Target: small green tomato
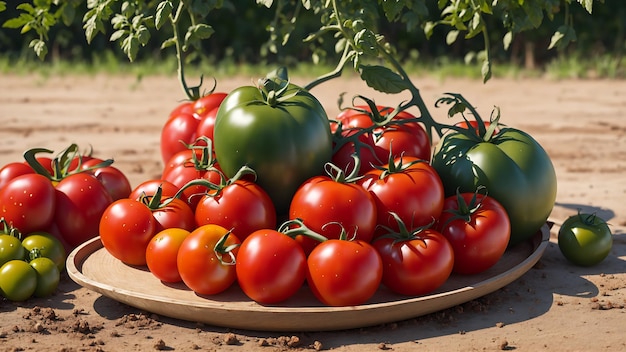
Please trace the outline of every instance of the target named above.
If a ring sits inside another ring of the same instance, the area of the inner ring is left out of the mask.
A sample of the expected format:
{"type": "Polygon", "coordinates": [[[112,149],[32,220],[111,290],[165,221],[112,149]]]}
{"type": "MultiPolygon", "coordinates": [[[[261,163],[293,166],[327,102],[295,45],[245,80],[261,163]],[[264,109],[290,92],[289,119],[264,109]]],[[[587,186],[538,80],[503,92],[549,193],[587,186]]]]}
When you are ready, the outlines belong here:
{"type": "Polygon", "coordinates": [[[579,213],[579,214],[571,216],[562,224],[558,234],[558,244],[561,252],[569,261],[577,265],[586,267],[595,265],[603,261],[608,255],[612,247],[612,234],[606,222],[594,214],[589,214],[579,213]]]}

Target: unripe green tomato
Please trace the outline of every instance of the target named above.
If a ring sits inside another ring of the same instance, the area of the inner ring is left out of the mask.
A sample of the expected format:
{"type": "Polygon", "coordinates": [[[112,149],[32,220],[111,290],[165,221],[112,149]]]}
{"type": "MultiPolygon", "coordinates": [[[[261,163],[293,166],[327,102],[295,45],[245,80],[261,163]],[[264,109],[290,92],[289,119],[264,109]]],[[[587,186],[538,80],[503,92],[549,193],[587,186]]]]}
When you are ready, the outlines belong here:
{"type": "Polygon", "coordinates": [[[0,291],[4,297],[12,301],[25,301],[33,295],[37,287],[37,272],[30,264],[22,260],[11,260],[0,267],[0,291]]]}
{"type": "Polygon", "coordinates": [[[10,235],[4,234],[0,234],[0,266],[7,262],[11,260],[19,259],[23,259],[26,253],[26,252],[19,238],[10,235]]]}
{"type": "Polygon", "coordinates": [[[593,266],[603,261],[608,255],[612,247],[613,240],[611,232],[605,221],[593,214],[585,214],[581,213],[569,217],[562,225],[558,234],[558,243],[561,253],[571,262],[580,266],[593,266]]]}
{"type": "Polygon", "coordinates": [[[22,244],[27,252],[26,254],[27,258],[29,254],[34,248],[39,249],[40,253],[40,256],[49,258],[56,264],[59,271],[63,271],[65,269],[66,253],[64,246],[59,239],[48,233],[44,232],[36,232],[29,235],[22,240],[22,244]]]}
{"type": "Polygon", "coordinates": [[[34,294],[37,297],[46,297],[54,293],[58,286],[60,279],[60,272],[56,264],[52,259],[45,257],[40,257],[30,261],[30,265],[34,268],[37,274],[37,282],[34,294]]]}

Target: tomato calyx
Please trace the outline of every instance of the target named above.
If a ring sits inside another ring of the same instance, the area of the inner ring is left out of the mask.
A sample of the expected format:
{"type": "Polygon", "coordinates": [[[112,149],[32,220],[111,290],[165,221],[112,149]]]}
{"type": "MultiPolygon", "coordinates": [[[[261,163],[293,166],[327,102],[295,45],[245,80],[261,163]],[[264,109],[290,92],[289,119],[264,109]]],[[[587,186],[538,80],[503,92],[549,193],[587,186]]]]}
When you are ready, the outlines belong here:
{"type": "Polygon", "coordinates": [[[487,191],[486,187],[482,186],[478,186],[472,197],[469,202],[466,202],[461,193],[457,187],[456,194],[456,198],[458,209],[446,209],[443,211],[453,214],[442,226],[446,226],[452,222],[457,220],[461,220],[467,223],[471,222],[472,216],[474,214],[480,210],[482,206],[482,201],[487,195],[487,191]],[[484,196],[479,199],[478,197],[484,189],[484,196]]]}
{"type": "Polygon", "coordinates": [[[300,235],[308,237],[320,242],[328,240],[326,237],[314,231],[307,227],[301,219],[297,218],[295,219],[287,220],[279,226],[277,231],[289,237],[294,238],[300,235]]]}
{"type": "Polygon", "coordinates": [[[420,163],[427,163],[427,161],[419,159],[415,159],[405,163],[403,156],[397,157],[399,158],[394,158],[393,154],[390,150],[388,164],[384,166],[374,166],[374,168],[381,171],[378,179],[384,179],[392,174],[404,172],[405,171],[414,165],[420,163]]]}
{"type": "Polygon", "coordinates": [[[90,153],[81,154],[77,144],[73,143],[51,160],[52,173],[37,159],[36,155],[40,153],[46,153],[51,154],[55,152],[45,148],[33,148],[26,151],[23,156],[27,163],[35,172],[44,176],[53,182],[58,182],[71,175],[91,171],[113,165],[113,159],[107,159],[88,167],[82,167],[84,157],[90,157],[90,153]]]}
{"type": "Polygon", "coordinates": [[[355,154],[351,154],[354,161],[354,165],[349,171],[349,173],[346,172],[349,170],[343,170],[334,164],[329,162],[324,165],[324,169],[327,175],[334,181],[340,183],[354,183],[363,178],[365,176],[359,174],[361,159],[355,154]]]}
{"type": "Polygon", "coordinates": [[[477,111],[461,94],[455,93],[446,93],[446,96],[439,98],[435,104],[436,108],[443,104],[452,104],[448,111],[448,117],[450,118],[457,114],[461,115],[465,123],[464,126],[458,125],[450,125],[446,126],[447,129],[455,131],[477,142],[489,142],[497,133],[498,126],[501,126],[499,120],[501,116],[499,107],[495,106],[493,111],[487,124],[477,111]],[[470,121],[465,114],[467,109],[475,119],[470,121]]]}
{"type": "Polygon", "coordinates": [[[270,73],[264,78],[260,79],[257,86],[263,98],[263,102],[272,107],[276,107],[280,104],[296,96],[301,90],[297,89],[292,93],[286,96],[286,92],[292,87],[288,78],[287,69],[285,68],[281,68],[270,73]]]}
{"type": "Polygon", "coordinates": [[[0,235],[7,235],[21,240],[22,239],[22,235],[20,231],[16,228],[9,224],[3,216],[1,219],[0,217],[0,235]]]}
{"type": "Polygon", "coordinates": [[[226,245],[227,240],[230,235],[232,235],[232,231],[228,230],[216,243],[213,249],[217,257],[221,264],[226,265],[236,265],[236,258],[233,252],[235,248],[236,248],[241,244],[234,244],[227,246],[226,245]],[[224,256],[228,256],[228,261],[224,260],[224,256]]]}
{"type": "Polygon", "coordinates": [[[436,223],[436,219],[434,219],[428,224],[421,226],[416,227],[410,231],[404,222],[397,213],[389,211],[389,215],[393,217],[399,227],[397,231],[387,226],[383,225],[379,225],[378,227],[384,229],[385,233],[375,238],[374,242],[375,241],[386,238],[388,239],[392,239],[394,243],[417,239],[421,241],[422,237],[421,234],[425,231],[432,228],[435,223],[436,223]]]}
{"type": "Polygon", "coordinates": [[[181,198],[185,189],[194,186],[205,186],[211,192],[206,192],[198,195],[218,196],[224,188],[242,179],[246,176],[252,176],[252,181],[256,181],[256,172],[251,168],[245,165],[243,165],[233,177],[227,178],[219,169],[215,169],[215,172],[219,175],[220,181],[218,184],[205,179],[195,179],[190,181],[181,187],[178,191],[172,198],[181,198]]]}
{"type": "Polygon", "coordinates": [[[215,167],[217,161],[214,156],[213,148],[211,139],[205,136],[202,136],[197,138],[195,142],[191,144],[187,144],[181,141],[188,149],[195,150],[201,150],[200,157],[195,153],[191,153],[191,158],[185,161],[185,165],[193,165],[194,168],[199,171],[215,171],[221,173],[218,168],[215,167]],[[205,145],[198,144],[198,142],[204,142],[205,145]]]}

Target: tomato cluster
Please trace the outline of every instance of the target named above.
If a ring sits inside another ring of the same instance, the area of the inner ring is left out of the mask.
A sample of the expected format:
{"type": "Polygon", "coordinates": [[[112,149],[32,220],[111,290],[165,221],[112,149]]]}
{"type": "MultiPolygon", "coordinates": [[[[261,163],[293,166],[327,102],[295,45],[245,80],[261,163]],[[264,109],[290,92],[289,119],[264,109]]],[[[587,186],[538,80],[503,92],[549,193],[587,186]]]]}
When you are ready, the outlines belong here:
{"type": "MultiPolygon", "coordinates": [[[[477,274],[495,265],[509,245],[511,228],[507,213],[498,201],[479,190],[448,195],[441,178],[430,162],[432,152],[427,133],[414,116],[385,106],[367,105],[346,109],[335,119],[329,120],[313,96],[290,84],[266,91],[276,83],[264,81],[261,88],[241,88],[217,100],[214,135],[201,135],[195,130],[178,145],[185,147],[169,154],[160,179],[147,180],[131,191],[128,197],[115,201],[104,211],[99,228],[102,243],[111,254],[126,264],[146,267],[163,283],[182,283],[199,295],[212,295],[222,292],[236,283],[249,298],[263,304],[274,304],[287,300],[303,288],[309,289],[323,304],[336,306],[357,305],[368,301],[382,285],[399,294],[414,296],[434,292],[453,274],[477,274]],[[285,136],[277,146],[271,145],[278,135],[285,136]],[[319,128],[322,115],[326,124],[319,128]],[[307,157],[310,164],[303,166],[307,157]]],[[[191,102],[177,107],[170,116],[182,114],[197,103],[191,102]]],[[[171,117],[163,130],[163,136],[172,134],[171,117]]],[[[162,140],[162,150],[170,149],[172,141],[162,140]]]]}

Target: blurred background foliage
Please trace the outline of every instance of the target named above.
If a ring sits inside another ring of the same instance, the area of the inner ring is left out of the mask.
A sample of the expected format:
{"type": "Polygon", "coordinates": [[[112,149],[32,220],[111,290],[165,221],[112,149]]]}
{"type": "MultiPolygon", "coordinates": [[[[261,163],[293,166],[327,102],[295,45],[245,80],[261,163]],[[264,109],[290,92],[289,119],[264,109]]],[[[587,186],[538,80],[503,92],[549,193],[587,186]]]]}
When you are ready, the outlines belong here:
{"type": "MultiPolygon", "coordinates": [[[[606,0],[602,6],[594,6],[592,16],[581,6],[570,6],[570,14],[576,29],[577,40],[563,49],[548,49],[552,35],[564,21],[562,13],[557,13],[553,21],[545,20],[538,29],[517,34],[508,50],[503,49],[502,38],[506,32],[496,15],[485,19],[490,22],[491,54],[495,65],[504,65],[521,69],[541,71],[556,63],[569,64],[595,63],[594,76],[621,78],[626,77],[626,69],[622,59],[626,48],[626,0],[606,0]]],[[[269,40],[268,28],[276,15],[275,9],[260,6],[254,1],[230,1],[226,6],[210,12],[204,22],[215,28],[215,34],[202,41],[202,51],[193,51],[185,61],[214,65],[226,64],[235,65],[256,65],[263,66],[277,64],[288,66],[311,62],[315,47],[302,41],[309,34],[319,29],[319,15],[311,11],[303,11],[298,16],[298,25],[285,46],[274,46],[269,40]]],[[[444,66],[451,63],[472,63],[471,56],[484,48],[483,38],[459,39],[451,45],[446,44],[447,28],[436,28],[432,37],[428,41],[421,28],[407,30],[406,25],[400,22],[387,22],[384,15],[380,14],[378,31],[396,46],[399,61],[408,67],[431,66],[444,66]]],[[[85,6],[78,6],[72,24],[64,26],[53,26],[49,32],[48,53],[43,63],[72,62],[94,65],[109,60],[129,62],[117,43],[108,40],[112,30],[110,23],[106,24],[106,34],[98,34],[89,45],[86,40],[82,20],[87,10],[85,6]]],[[[0,58],[6,63],[32,62],[41,63],[28,43],[37,35],[32,31],[21,34],[19,29],[0,28],[0,58]]],[[[149,43],[138,53],[137,62],[164,62],[175,53],[173,48],[160,49],[160,44],[172,35],[161,31],[153,33],[149,43]]],[[[332,65],[338,60],[331,42],[324,50],[326,56],[318,57],[321,64],[332,65]]],[[[0,24],[20,14],[8,0],[6,10],[0,13],[0,24]]],[[[440,11],[435,0],[426,3],[432,20],[436,20],[440,11]]],[[[585,76],[588,72],[579,74],[585,76]]]]}

